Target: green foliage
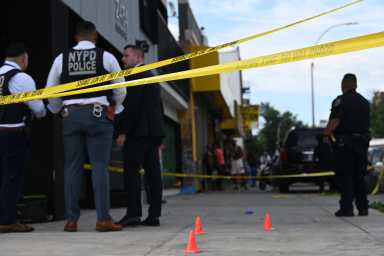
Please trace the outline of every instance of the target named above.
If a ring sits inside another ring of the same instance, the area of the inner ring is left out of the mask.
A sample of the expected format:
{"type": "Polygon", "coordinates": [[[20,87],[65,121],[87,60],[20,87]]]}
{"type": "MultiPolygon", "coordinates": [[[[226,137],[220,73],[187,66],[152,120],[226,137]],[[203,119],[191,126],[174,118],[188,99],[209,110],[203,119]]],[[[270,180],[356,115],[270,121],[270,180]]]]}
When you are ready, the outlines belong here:
{"type": "Polygon", "coordinates": [[[384,204],[380,202],[376,202],[376,201],[372,203],[371,203],[369,207],[373,209],[375,209],[381,212],[384,212],[384,204]]]}
{"type": "Polygon", "coordinates": [[[272,153],[279,148],[285,137],[288,131],[294,127],[299,128],[305,125],[300,121],[296,119],[298,118],[289,111],[281,113],[268,103],[262,103],[260,108],[261,112],[260,115],[265,121],[264,127],[260,131],[258,135],[251,138],[246,142],[246,147],[249,152],[254,152],[258,155],[265,151],[272,153]]]}
{"type": "Polygon", "coordinates": [[[376,92],[372,100],[371,109],[371,132],[373,137],[378,138],[383,138],[384,136],[384,97],[383,93],[377,92],[376,92]]]}

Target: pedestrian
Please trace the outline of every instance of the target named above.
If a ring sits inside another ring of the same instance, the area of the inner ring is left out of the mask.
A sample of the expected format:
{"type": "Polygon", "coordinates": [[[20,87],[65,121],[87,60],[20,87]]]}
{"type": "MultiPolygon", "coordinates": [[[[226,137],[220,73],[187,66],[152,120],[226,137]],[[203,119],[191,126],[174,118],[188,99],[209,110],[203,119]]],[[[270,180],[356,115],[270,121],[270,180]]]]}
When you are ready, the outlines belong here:
{"type": "MultiPolygon", "coordinates": [[[[212,175],[215,168],[215,158],[212,147],[211,145],[207,145],[203,157],[203,166],[204,174],[207,175],[212,175]]],[[[201,180],[202,188],[203,191],[212,190],[214,190],[213,182],[214,181],[210,178],[206,179],[203,179],[201,180]]]]}
{"type": "MultiPolygon", "coordinates": [[[[216,162],[216,166],[214,171],[213,172],[214,175],[218,175],[221,176],[226,174],[226,164],[224,151],[219,142],[216,142],[215,144],[214,155],[216,162]]],[[[216,190],[223,190],[223,179],[219,178],[217,178],[213,180],[214,184],[216,190]]]]}
{"type": "MultiPolygon", "coordinates": [[[[125,111],[118,117],[117,132],[118,136],[117,140],[117,144],[123,147],[124,173],[125,187],[127,191],[127,207],[125,216],[118,223],[124,227],[140,225],[153,226],[160,226],[162,194],[163,189],[158,150],[162,143],[165,132],[163,116],[163,108],[160,85],[156,84],[152,84],[147,86],[128,87],[126,100],[124,102],[125,111]],[[142,213],[141,192],[141,180],[139,170],[144,168],[144,178],[150,194],[149,208],[147,218],[141,222],[142,213]]],[[[144,64],[144,51],[140,46],[134,45],[127,45],[124,49],[122,61],[125,68],[132,68],[140,66],[144,64]]],[[[134,80],[154,76],[148,71],[130,76],[125,79],[129,80],[134,80]]]]}
{"type": "Polygon", "coordinates": [[[234,190],[238,190],[239,189],[238,184],[240,183],[241,187],[245,190],[247,190],[246,180],[239,177],[240,176],[244,176],[246,172],[245,173],[244,158],[244,154],[243,149],[239,146],[235,140],[233,140],[232,143],[232,155],[231,174],[233,177],[234,190]]]}
{"type": "Polygon", "coordinates": [[[341,84],[342,95],[338,96],[333,102],[330,116],[327,127],[324,134],[327,138],[336,138],[333,145],[334,159],[334,167],[336,175],[337,184],[341,195],[340,202],[340,209],[334,213],[336,217],[349,217],[354,216],[353,205],[354,200],[359,216],[368,216],[368,210],[367,190],[364,178],[367,172],[367,155],[370,137],[369,133],[370,123],[370,103],[362,96],[356,92],[357,84],[357,80],[355,74],[346,74],[343,78],[341,84]]]}
{"type": "MultiPolygon", "coordinates": [[[[110,191],[108,166],[110,159],[112,143],[114,114],[122,110],[122,103],[126,94],[126,88],[109,91],[103,91],[60,98],[49,99],[48,107],[53,114],[61,112],[63,125],[64,161],[66,220],[64,230],[70,232],[77,232],[77,223],[80,216],[79,199],[81,191],[81,182],[84,170],[83,165],[85,161],[87,152],[92,168],[92,182],[94,191],[97,216],[96,231],[119,231],[123,227],[114,224],[109,214],[110,206],[110,191]]],[[[100,48],[96,47],[97,33],[95,25],[87,20],[77,24],[75,37],[78,44],[71,49],[66,50],[55,59],[48,76],[47,87],[88,78],[121,70],[118,62],[112,54],[100,48]]],[[[112,82],[124,82],[124,79],[117,79],[112,82]]]]}
{"type": "MultiPolygon", "coordinates": [[[[322,133],[316,136],[317,142],[318,143],[314,150],[313,161],[317,170],[320,172],[324,172],[332,170],[332,151],[331,146],[327,143],[324,142],[322,133]]],[[[323,177],[319,177],[317,183],[318,184],[320,188],[320,192],[324,192],[324,186],[325,178],[323,177]]],[[[330,185],[332,188],[333,186],[332,181],[330,185]]]]}
{"type": "Polygon", "coordinates": [[[264,151],[262,155],[260,157],[260,165],[267,165],[271,160],[271,158],[269,154],[265,151],[264,151]]]}
{"type": "MultiPolygon", "coordinates": [[[[22,195],[22,189],[24,173],[29,152],[29,138],[26,129],[26,125],[25,121],[30,112],[37,118],[43,118],[46,114],[46,110],[42,100],[36,100],[27,102],[0,106],[0,207],[0,233],[17,232],[29,232],[35,230],[31,226],[23,224],[17,223],[17,216],[16,205],[22,195]]],[[[25,73],[29,63],[27,49],[22,43],[11,43],[6,50],[6,59],[4,65],[0,67],[0,96],[5,96],[18,93],[36,90],[36,86],[32,77],[25,73]]]]}
{"type": "Polygon", "coordinates": [[[257,174],[257,170],[259,166],[259,158],[257,157],[255,152],[251,151],[247,153],[247,160],[250,170],[250,175],[252,176],[251,183],[251,187],[256,187],[256,179],[258,172],[257,174]]]}

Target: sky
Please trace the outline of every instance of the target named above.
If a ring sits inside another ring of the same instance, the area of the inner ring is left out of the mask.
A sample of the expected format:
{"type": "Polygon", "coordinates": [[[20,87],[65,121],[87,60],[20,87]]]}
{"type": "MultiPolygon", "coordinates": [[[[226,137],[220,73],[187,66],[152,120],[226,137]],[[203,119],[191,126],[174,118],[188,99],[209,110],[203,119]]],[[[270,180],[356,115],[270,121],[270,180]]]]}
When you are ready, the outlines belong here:
{"type": "MultiPolygon", "coordinates": [[[[250,35],[273,29],[328,10],[350,2],[350,0],[189,0],[192,9],[199,25],[204,27],[210,46],[214,46],[250,35]]],[[[383,31],[384,19],[384,0],[367,0],[343,10],[297,26],[240,45],[241,58],[245,59],[314,45],[319,36],[330,26],[353,22],[359,24],[338,26],[328,31],[320,41],[322,43],[383,31]]],[[[322,58],[314,60],[315,112],[316,123],[328,119],[331,101],[340,94],[340,81],[345,73],[356,73],[358,80],[358,91],[370,100],[374,91],[384,90],[384,47],[322,58]]],[[[307,124],[312,124],[311,101],[310,60],[243,71],[244,83],[251,88],[250,100],[252,104],[259,104],[263,102],[268,102],[280,111],[290,111],[307,124]]],[[[170,28],[178,38],[177,18],[169,18],[170,28]]],[[[177,0],[169,0],[170,3],[177,0]]]]}

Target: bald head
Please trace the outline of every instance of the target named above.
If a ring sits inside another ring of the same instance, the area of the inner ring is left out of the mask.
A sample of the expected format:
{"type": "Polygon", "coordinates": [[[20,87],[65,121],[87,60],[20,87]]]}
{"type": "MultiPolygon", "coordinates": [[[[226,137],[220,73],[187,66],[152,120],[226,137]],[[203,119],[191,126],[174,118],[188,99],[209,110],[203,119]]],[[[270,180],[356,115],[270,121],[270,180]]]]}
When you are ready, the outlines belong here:
{"type": "Polygon", "coordinates": [[[341,86],[342,88],[342,92],[345,93],[352,90],[356,90],[357,86],[357,79],[355,75],[349,73],[345,75],[344,76],[342,80],[341,86]]]}

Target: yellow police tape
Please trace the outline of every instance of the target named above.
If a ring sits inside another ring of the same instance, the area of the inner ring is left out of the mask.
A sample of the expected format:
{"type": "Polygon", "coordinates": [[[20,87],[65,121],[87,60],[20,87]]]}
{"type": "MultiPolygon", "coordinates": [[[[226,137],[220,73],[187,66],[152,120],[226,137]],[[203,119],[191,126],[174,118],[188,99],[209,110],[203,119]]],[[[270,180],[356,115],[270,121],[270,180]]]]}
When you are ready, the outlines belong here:
{"type": "MultiPolygon", "coordinates": [[[[227,180],[240,179],[245,179],[266,180],[287,179],[290,178],[307,178],[322,177],[326,177],[335,176],[335,173],[332,171],[321,171],[323,172],[310,173],[306,173],[286,175],[279,175],[257,176],[241,176],[219,175],[210,175],[187,173],[180,173],[162,172],[162,176],[167,177],[192,178],[201,179],[223,179],[227,180]]],[[[379,177],[375,187],[371,193],[371,195],[376,195],[379,191],[381,183],[384,177],[384,168],[381,168],[379,177]]],[[[108,168],[110,172],[120,173],[124,173],[124,169],[120,167],[109,166],[108,168]]],[[[91,164],[85,164],[84,167],[85,170],[92,170],[91,164]]],[[[372,171],[374,170],[374,166],[369,166],[367,170],[372,171]]]]}
{"type": "Polygon", "coordinates": [[[288,175],[279,175],[257,176],[240,176],[218,175],[204,175],[200,174],[170,173],[166,173],[168,172],[163,173],[163,176],[182,177],[198,178],[205,179],[225,179],[229,180],[236,179],[246,179],[267,180],[278,179],[299,178],[303,178],[322,177],[333,176],[336,174],[335,173],[331,171],[329,172],[307,173],[296,174],[288,175]]]}
{"type": "Polygon", "coordinates": [[[380,187],[382,183],[382,181],[384,177],[384,168],[381,168],[380,171],[380,173],[375,187],[371,193],[371,195],[374,195],[378,193],[380,189],[380,187]]]}
{"type": "Polygon", "coordinates": [[[67,96],[106,90],[142,85],[154,83],[164,82],[204,76],[255,68],[257,68],[309,59],[317,58],[345,53],[384,46],[384,32],[380,32],[371,34],[323,44],[274,54],[223,64],[216,65],[185,71],[146,78],[120,83],[96,87],[60,93],[54,95],[30,97],[23,100],[27,100],[67,96]]]}
{"type": "Polygon", "coordinates": [[[86,87],[93,85],[102,83],[135,74],[158,68],[201,56],[207,54],[229,47],[253,40],[260,37],[264,36],[289,28],[309,21],[332,13],[346,8],[364,1],[365,0],[357,0],[352,2],[319,14],[272,30],[253,35],[237,40],[214,47],[201,50],[173,58],[142,66],[116,72],[100,76],[90,78],[55,86],[42,89],[30,92],[27,92],[0,97],[0,105],[22,102],[37,99],[49,98],[48,95],[52,95],[54,94],[86,87]]]}
{"type": "MultiPolygon", "coordinates": [[[[257,176],[242,176],[220,175],[206,175],[202,174],[184,173],[180,173],[162,172],[162,176],[171,177],[195,178],[206,179],[248,179],[267,180],[274,179],[297,178],[301,178],[322,177],[333,176],[336,174],[332,171],[327,172],[306,173],[287,175],[279,175],[257,176]]],[[[120,173],[124,173],[124,169],[120,167],[109,166],[108,168],[110,172],[120,173]]],[[[84,167],[85,170],[92,170],[91,164],[85,164],[84,167]]]]}

